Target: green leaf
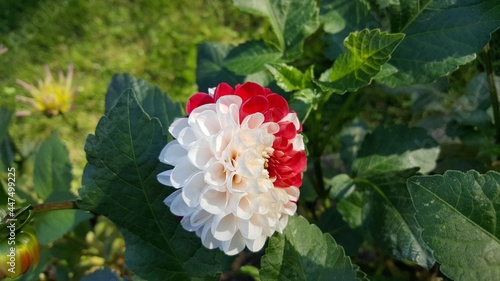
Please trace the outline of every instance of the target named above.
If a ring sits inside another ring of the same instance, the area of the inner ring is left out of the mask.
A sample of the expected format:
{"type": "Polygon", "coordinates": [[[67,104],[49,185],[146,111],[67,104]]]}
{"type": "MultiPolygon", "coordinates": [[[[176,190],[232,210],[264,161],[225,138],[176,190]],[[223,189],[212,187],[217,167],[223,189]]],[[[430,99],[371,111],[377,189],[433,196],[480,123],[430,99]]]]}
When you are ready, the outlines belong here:
{"type": "Polygon", "coordinates": [[[338,174],[330,180],[325,181],[325,183],[329,188],[329,197],[335,200],[341,200],[347,197],[353,192],[354,188],[354,182],[352,178],[348,175],[346,174],[338,174]]]}
{"type": "Polygon", "coordinates": [[[233,72],[239,75],[246,75],[261,71],[265,69],[265,64],[275,62],[282,56],[282,52],[275,47],[262,41],[248,41],[231,49],[224,60],[224,66],[233,72]]]}
{"type": "Polygon", "coordinates": [[[414,215],[415,211],[408,191],[405,187],[406,179],[415,173],[415,169],[411,169],[406,171],[382,175],[371,179],[368,187],[368,191],[364,193],[362,209],[362,221],[364,229],[369,233],[373,241],[376,245],[392,255],[395,259],[412,261],[428,269],[432,267],[435,262],[432,252],[424,242],[420,236],[422,230],[416,221],[414,215]]]}
{"type": "Polygon", "coordinates": [[[349,124],[341,130],[340,135],[341,148],[340,155],[342,161],[345,166],[347,171],[350,172],[354,161],[360,148],[364,138],[367,132],[367,125],[362,121],[356,118],[349,124]]]}
{"type": "Polygon", "coordinates": [[[322,232],[329,233],[334,238],[336,242],[344,248],[346,255],[355,255],[363,241],[362,235],[357,231],[349,227],[343,219],[339,212],[337,208],[333,207],[324,211],[317,223],[317,225],[321,230],[322,232]]]}
{"type": "Polygon", "coordinates": [[[0,126],[0,142],[4,140],[7,137],[8,133],[8,129],[10,122],[11,121],[13,112],[10,110],[6,108],[1,107],[0,110],[0,124],[2,124],[2,126],[0,126]]]}
{"type": "Polygon", "coordinates": [[[464,173],[456,171],[447,171],[444,175],[411,177],[406,184],[413,203],[417,211],[414,217],[423,228],[422,237],[433,251],[436,259],[441,265],[441,271],[454,280],[496,280],[500,274],[500,228],[497,223],[500,216],[500,173],[492,171],[482,175],[475,171],[464,173]]]}
{"type": "Polygon", "coordinates": [[[439,152],[439,148],[436,142],[426,133],[425,129],[416,127],[412,128],[400,125],[385,128],[381,127],[376,128],[371,134],[366,135],[359,151],[356,159],[353,164],[353,173],[362,178],[370,177],[379,174],[383,174],[405,170],[410,168],[419,167],[419,173],[428,173],[434,169],[439,152]]]}
{"type": "Polygon", "coordinates": [[[139,103],[146,113],[151,117],[155,117],[159,119],[164,129],[164,134],[170,136],[167,132],[168,128],[175,118],[183,115],[183,110],[180,104],[171,100],[166,93],[162,92],[159,88],[152,86],[142,79],[135,78],[128,74],[115,74],[107,89],[105,104],[106,112],[107,114],[124,91],[131,89],[136,93],[136,97],[139,103]]]}
{"type": "Polygon", "coordinates": [[[38,197],[43,200],[47,198],[53,191],[69,191],[72,179],[71,168],[68,152],[65,146],[55,132],[48,139],[43,142],[38,151],[35,159],[33,180],[35,187],[35,191],[38,197]]]}
{"type": "Polygon", "coordinates": [[[115,105],[99,122],[95,134],[88,137],[85,147],[88,163],[84,170],[79,205],[82,208],[107,217],[114,222],[122,233],[126,242],[125,260],[127,265],[134,273],[147,280],[218,280],[217,275],[221,269],[217,256],[219,252],[214,250],[210,251],[202,246],[199,238],[193,233],[185,231],[180,225],[178,218],[171,214],[163,201],[173,190],[162,186],[157,180],[156,175],[167,168],[158,161],[158,156],[166,143],[160,122],[155,118],[151,118],[145,113],[135,97],[133,91],[127,91],[120,96],[115,105]]]}
{"type": "Polygon", "coordinates": [[[0,171],[6,171],[9,166],[10,166],[14,159],[14,154],[12,149],[11,140],[8,134],[8,128],[11,121],[13,112],[6,108],[0,108],[0,124],[3,124],[0,127],[0,171]]]}
{"type": "Polygon", "coordinates": [[[315,32],[319,26],[318,13],[318,9],[314,0],[233,0],[234,5],[243,11],[266,17],[269,19],[273,30],[278,40],[280,48],[283,53],[283,57],[288,60],[294,59],[301,55],[303,46],[304,39],[315,32]]]}
{"type": "Polygon", "coordinates": [[[404,1],[394,1],[394,6],[389,6],[392,28],[392,32],[403,32],[407,35],[398,48],[393,53],[389,63],[397,68],[398,72],[393,75],[384,77],[377,80],[390,86],[398,86],[430,82],[456,69],[460,66],[475,59],[475,53],[480,52],[490,39],[492,33],[500,27],[500,3],[496,0],[442,1],[438,0],[430,1],[417,1],[408,0],[404,1]]]}
{"type": "Polygon", "coordinates": [[[293,94],[293,95],[289,103],[290,108],[297,113],[298,117],[301,122],[305,122],[309,115],[312,110],[315,109],[320,101],[320,95],[315,90],[311,89],[304,89],[293,94]]]}
{"type": "Polygon", "coordinates": [[[217,43],[205,43],[198,45],[197,56],[196,81],[199,91],[207,92],[209,88],[216,87],[219,83],[224,82],[228,83],[230,85],[235,85],[243,82],[245,76],[238,76],[227,69],[224,65],[224,60],[225,58],[233,47],[217,43]]]}
{"type": "Polygon", "coordinates": [[[283,234],[276,234],[270,238],[266,254],[262,257],[260,275],[262,281],[271,280],[339,280],[347,281],[352,280],[363,280],[362,277],[358,278],[358,274],[362,275],[357,270],[351,263],[350,259],[345,255],[342,247],[336,244],[335,240],[328,234],[322,234],[318,227],[309,224],[303,217],[295,216],[289,218],[288,224],[283,234]]]}
{"type": "Polygon", "coordinates": [[[386,63],[389,59],[391,54],[404,37],[404,34],[390,34],[386,32],[382,32],[378,29],[370,31],[366,29],[359,32],[352,32],[346,39],[344,43],[347,50],[336,59],[332,67],[322,74],[320,78],[317,82],[323,89],[331,90],[337,93],[342,94],[348,91],[354,91],[371,83],[372,79],[380,70],[382,65],[386,63]]]}
{"type": "Polygon", "coordinates": [[[282,63],[277,64],[267,64],[266,67],[269,70],[276,80],[276,82],[280,88],[287,92],[290,92],[296,90],[301,90],[305,88],[305,78],[303,73],[299,70],[292,66],[282,63]]]}
{"type": "Polygon", "coordinates": [[[352,32],[359,31],[365,28],[378,28],[380,27],[370,11],[369,7],[365,2],[365,0],[325,0],[321,2],[320,11],[320,20],[324,25],[324,31],[326,32],[324,39],[326,46],[324,51],[326,56],[332,60],[336,59],[341,53],[345,52],[344,39],[352,32]]]}

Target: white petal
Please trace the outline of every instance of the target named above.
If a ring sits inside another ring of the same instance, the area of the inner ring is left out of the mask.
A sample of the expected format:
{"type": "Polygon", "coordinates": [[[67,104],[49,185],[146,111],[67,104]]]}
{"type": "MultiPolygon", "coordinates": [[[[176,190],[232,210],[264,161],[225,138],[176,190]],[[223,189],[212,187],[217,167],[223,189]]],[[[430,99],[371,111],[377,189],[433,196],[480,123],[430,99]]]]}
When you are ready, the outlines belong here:
{"type": "Polygon", "coordinates": [[[221,128],[220,122],[219,124],[217,113],[211,110],[206,110],[198,115],[196,119],[197,126],[200,130],[205,136],[211,136],[217,134],[218,130],[219,132],[221,128]]]}
{"type": "Polygon", "coordinates": [[[184,147],[188,147],[192,145],[193,145],[194,142],[199,139],[199,137],[194,130],[190,127],[185,127],[187,128],[182,129],[177,138],[177,141],[184,147]]]}
{"type": "Polygon", "coordinates": [[[191,176],[193,174],[199,171],[196,167],[191,164],[187,157],[183,157],[179,160],[179,164],[175,166],[173,170],[172,171],[170,179],[173,187],[179,188],[182,187],[191,176]]]}
{"type": "Polygon", "coordinates": [[[191,216],[186,216],[181,219],[181,224],[184,229],[188,231],[196,231],[202,226],[200,225],[196,225],[196,226],[191,224],[190,220],[191,216]]]}
{"type": "Polygon", "coordinates": [[[187,206],[187,205],[184,201],[181,195],[180,194],[175,197],[171,203],[170,208],[171,211],[174,215],[179,216],[186,216],[190,215],[193,211],[193,209],[187,206]]]}
{"type": "Polygon", "coordinates": [[[291,186],[293,187],[283,188],[286,192],[288,194],[288,198],[290,201],[294,201],[294,202],[298,201],[300,195],[300,191],[299,188],[295,187],[291,186]]]}
{"type": "Polygon", "coordinates": [[[251,186],[249,185],[247,180],[240,175],[234,172],[232,172],[229,176],[227,184],[227,188],[229,192],[234,193],[244,193],[248,191],[249,191],[251,186]]]}
{"type": "Polygon", "coordinates": [[[196,143],[189,151],[188,153],[188,157],[192,164],[198,168],[199,169],[203,169],[207,168],[210,163],[210,162],[213,157],[213,155],[210,148],[210,144],[207,140],[203,139],[199,139],[196,143]]]}
{"type": "Polygon", "coordinates": [[[170,178],[172,170],[167,170],[157,175],[157,180],[161,183],[168,186],[172,186],[172,184],[170,180],[170,178]]]}
{"type": "Polygon", "coordinates": [[[245,247],[245,239],[239,232],[235,233],[235,234],[231,240],[222,242],[222,250],[228,255],[235,255],[241,252],[245,247]]]}
{"type": "MultiPolygon", "coordinates": [[[[247,239],[255,239],[262,235],[262,226],[255,223],[259,221],[259,219],[255,218],[257,219],[238,219],[238,228],[242,235],[247,239]]],[[[258,215],[254,216],[257,217],[258,215]]]]}
{"type": "Polygon", "coordinates": [[[182,190],[177,190],[175,191],[168,196],[164,201],[165,204],[169,207],[171,206],[173,201],[177,196],[181,195],[182,190]]]}
{"type": "Polygon", "coordinates": [[[256,113],[246,116],[245,119],[242,121],[241,126],[242,128],[247,129],[254,129],[258,128],[263,124],[264,120],[264,115],[261,113],[256,113]]]}
{"type": "Polygon", "coordinates": [[[227,180],[227,175],[225,170],[225,166],[220,162],[216,162],[211,164],[208,168],[207,173],[206,171],[204,180],[205,179],[206,183],[211,184],[209,185],[221,186],[225,184],[227,180]]]}
{"type": "Polygon", "coordinates": [[[159,160],[164,163],[174,166],[178,164],[180,159],[187,154],[187,151],[176,141],[178,140],[174,140],[170,142],[162,149],[160,153],[159,160]]]}
{"type": "Polygon", "coordinates": [[[221,130],[212,140],[210,144],[211,145],[211,149],[214,153],[214,155],[217,159],[221,159],[222,156],[227,147],[231,142],[234,137],[235,132],[236,134],[236,129],[232,127],[226,127],[221,130]]]}
{"type": "Polygon", "coordinates": [[[297,209],[297,205],[296,204],[292,202],[289,202],[283,205],[284,210],[287,215],[294,215],[297,209]]]}
{"type": "Polygon", "coordinates": [[[199,208],[195,210],[190,217],[190,222],[193,227],[197,227],[202,225],[206,223],[207,221],[213,217],[213,215],[212,215],[201,208],[199,208]]]}
{"type": "Polygon", "coordinates": [[[277,231],[280,233],[282,233],[288,222],[289,216],[285,215],[283,215],[279,220],[279,222],[277,226],[278,226],[276,230],[277,231]]]}
{"type": "Polygon", "coordinates": [[[220,245],[220,241],[214,238],[210,230],[210,227],[206,226],[208,225],[205,225],[202,230],[200,238],[201,238],[202,242],[203,245],[209,249],[213,249],[219,247],[220,245]]]}
{"type": "Polygon", "coordinates": [[[232,213],[241,219],[250,219],[253,214],[254,210],[252,207],[251,203],[247,197],[248,196],[233,196],[231,202],[231,207],[232,213]]]}
{"type": "Polygon", "coordinates": [[[246,245],[250,251],[255,252],[260,251],[263,247],[264,246],[267,239],[267,236],[263,235],[260,235],[260,236],[254,239],[246,239],[246,245]]]}
{"type": "Polygon", "coordinates": [[[303,136],[301,134],[297,134],[293,140],[292,142],[293,146],[293,149],[297,151],[301,151],[305,149],[305,146],[303,140],[303,136]]]}
{"type": "Polygon", "coordinates": [[[182,195],[184,200],[189,207],[195,208],[199,205],[201,196],[204,188],[206,187],[206,183],[204,181],[204,173],[200,171],[189,178],[185,185],[182,189],[182,195]]]}
{"type": "Polygon", "coordinates": [[[227,203],[227,193],[225,192],[220,192],[211,188],[208,188],[203,191],[201,199],[200,197],[200,206],[208,212],[215,215],[220,214],[225,210],[227,203]]]}
{"type": "Polygon", "coordinates": [[[182,130],[183,129],[188,126],[188,119],[186,118],[177,118],[173,121],[168,130],[174,138],[178,138],[179,134],[182,130]]]}
{"type": "Polygon", "coordinates": [[[236,219],[232,214],[229,214],[229,215],[222,216],[224,215],[219,215],[215,217],[214,217],[211,228],[212,229],[212,233],[215,238],[221,241],[226,241],[232,239],[235,234],[237,230],[236,219]]]}

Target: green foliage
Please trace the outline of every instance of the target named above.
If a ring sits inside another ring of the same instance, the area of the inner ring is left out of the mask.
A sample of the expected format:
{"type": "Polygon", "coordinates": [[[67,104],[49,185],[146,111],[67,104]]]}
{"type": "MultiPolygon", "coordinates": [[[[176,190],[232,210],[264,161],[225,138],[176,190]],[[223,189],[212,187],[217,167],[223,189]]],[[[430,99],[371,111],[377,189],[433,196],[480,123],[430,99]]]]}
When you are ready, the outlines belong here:
{"type": "Polygon", "coordinates": [[[269,245],[266,251],[266,255],[262,259],[262,268],[260,271],[261,280],[360,280],[364,280],[361,273],[357,271],[356,267],[352,265],[348,257],[346,257],[342,248],[336,244],[332,237],[328,234],[322,234],[320,230],[315,226],[311,225],[303,218],[297,217],[290,217],[288,226],[282,235],[276,235],[270,238],[269,245]]]}
{"type": "Polygon", "coordinates": [[[382,66],[389,60],[390,56],[404,37],[404,34],[391,34],[377,30],[370,31],[366,29],[359,32],[352,32],[346,39],[344,43],[346,48],[346,52],[341,54],[335,61],[333,67],[322,74],[317,83],[322,87],[340,94],[350,91],[355,91],[361,87],[368,85],[379,71],[382,66]]]}
{"type": "MultiPolygon", "coordinates": [[[[162,134],[162,125],[168,128],[169,123],[161,124],[158,118],[150,118],[139,103],[134,91],[129,89],[127,83],[120,84],[123,93],[100,121],[95,134],[89,136],[85,148],[89,162],[85,168],[82,183],[80,207],[106,216],[115,223],[122,233],[128,246],[125,254],[128,266],[138,275],[149,280],[179,280],[196,279],[215,280],[217,273],[221,270],[219,262],[215,259],[217,252],[208,250],[202,247],[199,239],[192,233],[185,232],[179,225],[178,219],[170,213],[163,202],[171,191],[163,187],[155,178],[164,168],[156,158],[168,139],[162,134]]],[[[137,96],[143,96],[156,94],[144,85],[137,96]]]]}
{"type": "Polygon", "coordinates": [[[498,172],[491,171],[482,175],[473,170],[466,173],[455,171],[447,171],[444,175],[426,176],[419,176],[410,178],[407,183],[412,202],[417,210],[415,217],[417,221],[422,227],[422,238],[432,250],[436,259],[440,263],[443,273],[455,280],[486,280],[495,279],[500,269],[499,265],[500,233],[497,224],[499,210],[500,176],[498,172]]]}

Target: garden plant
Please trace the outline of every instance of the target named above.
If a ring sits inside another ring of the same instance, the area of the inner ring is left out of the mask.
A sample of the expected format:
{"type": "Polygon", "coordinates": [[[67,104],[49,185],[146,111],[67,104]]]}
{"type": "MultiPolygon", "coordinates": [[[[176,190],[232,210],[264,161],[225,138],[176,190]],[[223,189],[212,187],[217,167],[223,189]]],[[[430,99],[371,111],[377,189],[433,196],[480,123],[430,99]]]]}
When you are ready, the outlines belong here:
{"type": "MultiPolygon", "coordinates": [[[[81,133],[81,118],[72,115],[73,108],[79,107],[78,63],[70,63],[58,76],[46,65],[45,78],[36,83],[19,76],[16,86],[24,111],[0,107],[0,236],[0,278],[26,280],[497,280],[500,275],[500,110],[499,102],[500,68],[500,4],[497,0],[233,0],[230,4],[258,26],[243,26],[249,33],[262,27],[257,35],[235,43],[201,41],[196,48],[195,80],[197,87],[188,95],[177,95],[145,78],[119,72],[108,78],[108,86],[100,100],[103,111],[80,151],[85,157],[81,173],[74,175],[67,140],[56,129],[38,142],[21,141],[12,135],[30,136],[15,131],[16,120],[38,118],[47,123],[56,122],[73,133],[81,133]]],[[[0,59],[11,54],[13,41],[5,40],[0,59]]]]}

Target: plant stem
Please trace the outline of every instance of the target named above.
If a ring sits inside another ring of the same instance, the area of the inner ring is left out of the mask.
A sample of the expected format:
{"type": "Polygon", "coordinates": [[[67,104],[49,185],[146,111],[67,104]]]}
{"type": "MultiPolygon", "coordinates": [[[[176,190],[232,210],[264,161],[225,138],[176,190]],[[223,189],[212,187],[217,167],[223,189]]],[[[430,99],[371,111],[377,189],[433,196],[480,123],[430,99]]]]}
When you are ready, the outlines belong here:
{"type": "Polygon", "coordinates": [[[33,207],[33,211],[36,213],[40,213],[44,212],[60,210],[75,209],[80,209],[76,203],[76,201],[69,201],[65,202],[56,202],[46,203],[35,205],[33,207]]]}
{"type": "Polygon", "coordinates": [[[500,113],[499,102],[496,88],[494,78],[494,74],[489,52],[490,48],[489,43],[484,47],[483,60],[483,64],[485,68],[489,90],[491,102],[493,110],[494,123],[496,130],[495,143],[500,144],[500,113]]]}

